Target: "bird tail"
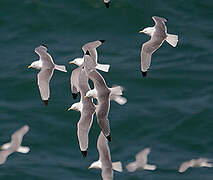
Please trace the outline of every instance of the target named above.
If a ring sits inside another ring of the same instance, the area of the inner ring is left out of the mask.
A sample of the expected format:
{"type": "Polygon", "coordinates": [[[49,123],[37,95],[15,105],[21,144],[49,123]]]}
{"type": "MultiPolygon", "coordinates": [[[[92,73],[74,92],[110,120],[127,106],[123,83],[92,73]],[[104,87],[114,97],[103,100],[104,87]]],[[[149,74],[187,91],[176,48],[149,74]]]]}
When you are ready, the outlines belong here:
{"type": "Polygon", "coordinates": [[[63,72],[67,72],[66,67],[63,65],[55,65],[55,69],[56,69],[63,72]]]}
{"type": "Polygon", "coordinates": [[[121,96],[117,95],[113,95],[109,97],[111,98],[110,99],[114,100],[116,102],[121,105],[124,105],[127,101],[127,99],[121,96]]]}
{"type": "Polygon", "coordinates": [[[155,167],[157,166],[153,165],[146,164],[144,167],[145,170],[155,170],[157,168],[155,167]]]}
{"type": "Polygon", "coordinates": [[[178,36],[177,35],[167,34],[167,36],[166,41],[171,45],[174,47],[176,47],[176,46],[178,42],[178,36]]]}
{"type": "Polygon", "coordinates": [[[119,160],[118,162],[113,162],[112,165],[112,169],[116,171],[121,172],[123,171],[122,164],[119,160]]]}
{"type": "Polygon", "coordinates": [[[97,64],[96,69],[106,72],[108,72],[110,67],[110,65],[106,64],[97,64]]]}
{"type": "Polygon", "coordinates": [[[113,95],[122,95],[123,88],[120,86],[114,86],[116,87],[109,88],[111,92],[110,94],[113,95]]]}
{"type": "Polygon", "coordinates": [[[25,146],[20,146],[16,151],[20,153],[28,153],[30,150],[30,148],[25,146]]]}

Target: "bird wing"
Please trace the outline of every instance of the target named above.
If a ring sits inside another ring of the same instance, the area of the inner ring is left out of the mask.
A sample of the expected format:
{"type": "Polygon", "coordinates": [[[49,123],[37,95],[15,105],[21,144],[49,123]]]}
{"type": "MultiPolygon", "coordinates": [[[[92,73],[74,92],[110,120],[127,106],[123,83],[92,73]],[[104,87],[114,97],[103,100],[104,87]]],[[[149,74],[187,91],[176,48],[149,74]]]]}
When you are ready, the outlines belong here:
{"type": "Polygon", "coordinates": [[[112,165],[110,152],[107,139],[106,138],[101,131],[100,134],[98,138],[97,144],[97,148],[99,153],[99,158],[102,164],[102,167],[109,168],[113,169],[112,168],[112,165]]]}
{"type": "Polygon", "coordinates": [[[161,33],[165,34],[167,31],[166,25],[164,24],[168,21],[164,18],[158,17],[157,16],[153,16],[152,19],[154,20],[155,24],[155,28],[157,33],[161,33]]]}
{"type": "Polygon", "coordinates": [[[70,79],[71,87],[71,92],[74,93],[78,93],[79,91],[78,82],[79,78],[79,74],[82,69],[81,65],[80,67],[77,68],[72,71],[70,79]]]}
{"type": "Polygon", "coordinates": [[[96,41],[90,42],[86,44],[83,46],[82,45],[82,49],[84,53],[85,54],[87,50],[89,51],[90,55],[96,64],[97,62],[97,60],[98,56],[96,48],[100,46],[101,44],[102,46],[102,42],[98,40],[96,41]]]}
{"type": "Polygon", "coordinates": [[[35,48],[35,52],[39,55],[40,59],[42,62],[42,67],[49,68],[54,68],[54,64],[53,60],[51,56],[47,51],[47,48],[43,46],[38,46],[40,47],[35,48]]]}
{"type": "Polygon", "coordinates": [[[136,156],[136,162],[140,164],[147,164],[147,157],[150,152],[150,148],[145,148],[145,149],[139,152],[136,156]]]}
{"type": "Polygon", "coordinates": [[[154,52],[162,45],[163,41],[160,40],[152,37],[149,41],[143,44],[141,50],[141,70],[142,72],[146,72],[149,68],[151,63],[151,57],[154,52]]]}
{"type": "Polygon", "coordinates": [[[193,167],[195,163],[194,160],[189,160],[191,161],[187,161],[181,164],[178,171],[181,173],[186,171],[188,168],[193,167]]]}
{"type": "Polygon", "coordinates": [[[106,167],[102,167],[102,173],[101,173],[103,180],[113,180],[113,172],[112,168],[106,167]]]}
{"type": "Polygon", "coordinates": [[[38,81],[38,85],[40,92],[40,93],[42,100],[48,100],[50,95],[49,83],[51,78],[53,74],[54,69],[43,69],[38,73],[37,77],[38,81]]]}

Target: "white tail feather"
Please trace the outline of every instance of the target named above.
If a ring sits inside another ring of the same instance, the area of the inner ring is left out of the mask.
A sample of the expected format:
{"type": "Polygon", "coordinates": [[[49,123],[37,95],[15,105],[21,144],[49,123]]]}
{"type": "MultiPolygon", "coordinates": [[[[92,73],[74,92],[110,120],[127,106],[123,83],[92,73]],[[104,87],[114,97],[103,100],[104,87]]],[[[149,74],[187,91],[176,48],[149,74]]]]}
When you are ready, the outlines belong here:
{"type": "Polygon", "coordinates": [[[30,150],[30,148],[28,147],[20,146],[16,151],[20,153],[28,153],[30,150]]]}
{"type": "Polygon", "coordinates": [[[111,98],[110,99],[114,100],[116,102],[121,105],[124,105],[127,101],[127,99],[121,96],[113,95],[109,97],[111,98]]]}
{"type": "Polygon", "coordinates": [[[144,167],[145,170],[155,170],[157,168],[155,167],[157,166],[153,165],[146,164],[144,167]]]}
{"type": "Polygon", "coordinates": [[[110,65],[106,64],[97,64],[96,69],[106,72],[108,72],[110,67],[110,65]]]}
{"type": "Polygon", "coordinates": [[[67,72],[66,67],[63,65],[55,65],[55,69],[56,69],[63,72],[67,72]]]}
{"type": "Polygon", "coordinates": [[[114,86],[116,87],[109,88],[111,92],[110,94],[113,95],[122,95],[123,88],[120,86],[114,86]]]}
{"type": "Polygon", "coordinates": [[[113,162],[112,165],[112,169],[116,171],[121,172],[123,171],[122,164],[119,160],[118,162],[113,162]]]}
{"type": "Polygon", "coordinates": [[[178,42],[178,36],[177,35],[167,34],[167,36],[166,41],[171,45],[174,47],[176,47],[176,46],[178,42]]]}
{"type": "Polygon", "coordinates": [[[8,149],[11,145],[11,143],[5,143],[7,144],[3,144],[1,147],[2,150],[4,150],[8,149]]]}

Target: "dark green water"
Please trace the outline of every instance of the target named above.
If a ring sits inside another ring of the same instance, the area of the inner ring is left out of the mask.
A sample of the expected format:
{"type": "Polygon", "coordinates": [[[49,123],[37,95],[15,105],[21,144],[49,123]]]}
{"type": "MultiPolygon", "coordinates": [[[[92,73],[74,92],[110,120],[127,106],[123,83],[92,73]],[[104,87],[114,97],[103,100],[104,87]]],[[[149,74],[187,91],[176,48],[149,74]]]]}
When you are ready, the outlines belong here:
{"type": "Polygon", "coordinates": [[[87,170],[91,162],[98,160],[98,154],[96,148],[96,141],[100,130],[95,120],[91,130],[88,157],[83,159],[79,150],[76,132],[76,127],[80,114],[76,112],[67,112],[66,109],[75,102],[71,97],[69,79],[72,70],[76,67],[68,65],[68,61],[76,57],[82,57],[81,46],[87,42],[99,39],[107,40],[98,50],[99,54],[99,62],[111,64],[110,73],[102,73],[109,87],[117,83],[125,88],[124,96],[128,99],[128,103],[122,107],[112,101],[109,117],[112,131],[111,153],[113,161],[121,160],[124,166],[134,159],[134,155],[145,147],[153,147],[149,159],[151,164],[156,164],[159,168],[153,172],[145,171],[114,173],[115,180],[213,180],[213,169],[209,168],[191,169],[182,175],[177,172],[179,165],[184,161],[194,158],[202,157],[213,158],[213,114],[212,110],[213,94],[213,4],[212,0],[112,0],[111,8],[107,10],[101,0],[4,0],[0,0],[0,57],[1,61],[0,90],[0,144],[9,141],[11,133],[25,124],[29,124],[31,128],[28,134],[24,138],[23,144],[31,147],[30,153],[26,155],[16,153],[9,157],[7,162],[0,169],[0,180],[88,180],[101,179],[101,170],[87,170]],[[140,68],[140,52],[141,44],[148,40],[147,36],[138,33],[139,30],[154,24],[151,18],[154,14],[168,19],[168,33],[179,34],[179,42],[176,49],[166,43],[153,55],[151,68],[146,79],[142,79],[140,68]],[[36,81],[37,70],[28,70],[27,66],[39,57],[34,53],[34,48],[42,43],[46,43],[55,62],[59,64],[65,64],[68,70],[67,74],[55,71],[54,75],[51,81],[51,97],[48,109],[42,104],[36,81]]]}

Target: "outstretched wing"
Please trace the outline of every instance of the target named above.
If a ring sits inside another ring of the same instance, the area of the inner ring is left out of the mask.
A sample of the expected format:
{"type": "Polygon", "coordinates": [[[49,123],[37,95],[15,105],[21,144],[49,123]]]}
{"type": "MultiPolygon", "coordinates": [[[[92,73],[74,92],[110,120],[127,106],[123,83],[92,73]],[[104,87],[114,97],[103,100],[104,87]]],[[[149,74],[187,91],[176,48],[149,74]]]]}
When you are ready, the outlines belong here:
{"type": "Polygon", "coordinates": [[[53,74],[54,69],[44,69],[40,71],[37,76],[38,81],[38,85],[40,92],[40,93],[42,100],[48,100],[50,95],[49,83],[51,78],[53,74]]]}

